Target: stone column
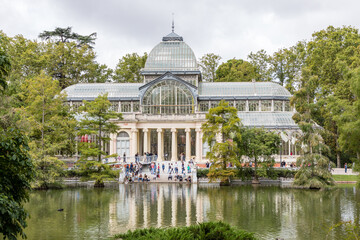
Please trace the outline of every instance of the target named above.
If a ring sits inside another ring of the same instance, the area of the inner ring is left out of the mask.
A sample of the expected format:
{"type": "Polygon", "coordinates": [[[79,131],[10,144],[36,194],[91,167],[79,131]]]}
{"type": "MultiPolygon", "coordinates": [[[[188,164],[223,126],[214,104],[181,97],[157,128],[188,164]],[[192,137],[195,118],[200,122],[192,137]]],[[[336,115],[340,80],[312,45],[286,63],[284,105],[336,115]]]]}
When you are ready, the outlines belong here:
{"type": "Polygon", "coordinates": [[[129,156],[129,160],[132,161],[132,160],[135,161],[135,155],[137,152],[137,134],[138,130],[136,128],[132,128],[131,131],[132,135],[132,139],[131,143],[132,143],[131,147],[131,151],[130,155],[132,156],[129,156]]]}
{"type": "Polygon", "coordinates": [[[186,161],[189,161],[191,157],[191,136],[190,132],[191,134],[191,130],[190,128],[186,128],[185,130],[186,134],[186,161]]]}
{"type": "Polygon", "coordinates": [[[196,156],[195,160],[198,161],[202,160],[201,159],[201,140],[200,136],[201,134],[201,130],[200,128],[196,128],[196,156]]]}
{"type": "Polygon", "coordinates": [[[186,128],[185,130],[186,134],[186,143],[185,158],[186,161],[189,161],[191,157],[191,139],[190,139],[191,137],[190,132],[191,134],[191,130],[190,128],[186,128]]]}
{"type": "Polygon", "coordinates": [[[163,129],[159,128],[157,130],[158,135],[157,152],[158,157],[157,161],[162,161],[163,159],[162,160],[163,155],[162,142],[162,130],[163,129]]]}
{"type": "Polygon", "coordinates": [[[147,152],[149,152],[148,147],[148,129],[146,128],[143,129],[144,137],[144,153],[147,152]]]}
{"type": "Polygon", "coordinates": [[[177,161],[177,136],[176,132],[177,134],[177,130],[176,128],[172,128],[171,130],[172,134],[172,152],[171,161],[177,161]]]}

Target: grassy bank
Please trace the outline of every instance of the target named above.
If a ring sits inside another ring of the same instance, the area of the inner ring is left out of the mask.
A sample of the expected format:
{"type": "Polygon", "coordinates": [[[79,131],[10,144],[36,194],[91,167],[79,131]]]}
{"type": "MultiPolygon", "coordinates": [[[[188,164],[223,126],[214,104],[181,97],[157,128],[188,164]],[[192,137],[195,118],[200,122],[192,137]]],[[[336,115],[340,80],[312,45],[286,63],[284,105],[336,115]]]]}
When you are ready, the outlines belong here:
{"type": "Polygon", "coordinates": [[[358,175],[333,175],[334,180],[337,181],[357,181],[359,177],[358,175]]]}
{"type": "Polygon", "coordinates": [[[234,227],[232,227],[228,224],[223,222],[207,222],[205,223],[201,223],[187,227],[158,228],[139,229],[132,231],[129,230],[127,233],[115,235],[113,239],[134,240],[146,240],[150,239],[163,240],[214,240],[212,239],[221,240],[228,240],[232,239],[241,240],[255,240],[254,234],[239,229],[234,227]]]}

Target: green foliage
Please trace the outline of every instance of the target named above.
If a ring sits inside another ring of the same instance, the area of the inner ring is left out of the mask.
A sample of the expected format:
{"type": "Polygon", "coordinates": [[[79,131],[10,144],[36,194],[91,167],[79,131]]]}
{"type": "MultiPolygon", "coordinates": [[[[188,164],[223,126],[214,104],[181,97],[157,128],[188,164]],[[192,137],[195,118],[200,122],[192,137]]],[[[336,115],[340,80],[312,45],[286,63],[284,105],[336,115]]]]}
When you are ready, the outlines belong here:
{"type": "Polygon", "coordinates": [[[252,80],[257,78],[256,68],[250,63],[246,61],[239,59],[231,59],[226,62],[227,63],[222,63],[218,68],[216,71],[216,82],[247,82],[252,81],[252,80]]]}
{"type": "Polygon", "coordinates": [[[345,233],[342,237],[342,239],[347,240],[358,240],[360,237],[360,230],[359,225],[351,221],[342,221],[330,227],[327,236],[326,234],[326,238],[327,240],[331,233],[331,232],[339,228],[343,228],[345,229],[345,233]]]}
{"type": "Polygon", "coordinates": [[[267,54],[265,50],[261,50],[253,54],[252,51],[248,56],[249,60],[250,58],[250,63],[255,67],[256,75],[255,81],[271,81],[272,79],[270,68],[270,61],[271,57],[267,54]]]}
{"type": "Polygon", "coordinates": [[[80,122],[80,135],[97,135],[97,143],[84,143],[78,146],[82,154],[81,160],[85,160],[89,157],[98,157],[98,161],[100,162],[101,156],[105,154],[102,148],[102,143],[110,142],[109,134],[118,132],[119,126],[113,122],[109,121],[111,119],[115,119],[122,120],[122,114],[110,110],[111,103],[107,98],[107,94],[99,95],[95,100],[90,102],[84,101],[84,106],[80,107],[80,111],[84,111],[83,119],[80,122]]]}
{"type": "Polygon", "coordinates": [[[240,155],[244,155],[254,160],[255,166],[255,179],[258,179],[258,173],[262,175],[266,174],[261,172],[266,172],[266,168],[258,172],[257,167],[259,160],[267,164],[265,165],[271,165],[274,161],[271,155],[278,153],[279,150],[280,138],[275,132],[267,131],[262,128],[243,128],[241,131],[242,138],[238,141],[240,155]]]}
{"type": "Polygon", "coordinates": [[[115,69],[113,79],[116,82],[131,82],[129,83],[143,82],[143,78],[140,74],[140,69],[144,68],[147,58],[147,53],[144,53],[144,55],[140,57],[137,53],[133,53],[131,54],[127,54],[121,59],[119,61],[115,69]]]}
{"type": "Polygon", "coordinates": [[[94,186],[97,187],[104,187],[104,180],[109,179],[113,179],[118,177],[118,172],[115,171],[111,169],[109,165],[103,164],[99,162],[95,161],[81,161],[76,165],[78,166],[78,170],[76,170],[74,175],[79,176],[80,176],[82,180],[88,180],[92,179],[96,181],[95,182],[94,186]]]}
{"type": "Polygon", "coordinates": [[[110,77],[112,70],[108,69],[106,65],[102,65],[96,62],[96,54],[93,49],[86,44],[80,44],[72,41],[58,42],[50,39],[46,41],[37,41],[29,40],[19,35],[8,39],[4,45],[9,57],[12,68],[7,79],[9,82],[9,87],[12,92],[17,93],[21,85],[26,79],[35,77],[43,71],[47,75],[59,81],[61,89],[63,89],[70,85],[77,83],[96,82],[104,82],[110,77]]]}
{"type": "Polygon", "coordinates": [[[223,182],[228,182],[230,177],[234,176],[234,171],[231,169],[227,169],[227,164],[231,162],[234,166],[239,163],[237,154],[238,150],[236,139],[241,139],[240,131],[241,125],[240,119],[238,117],[236,108],[227,106],[229,104],[222,100],[217,108],[211,108],[206,116],[206,122],[201,126],[204,134],[203,140],[208,142],[211,150],[207,153],[207,157],[212,163],[208,176],[211,181],[219,179],[223,182]]]}
{"type": "Polygon", "coordinates": [[[69,106],[64,104],[66,96],[60,93],[59,83],[42,73],[40,75],[33,78],[26,79],[21,86],[21,93],[19,96],[25,106],[19,110],[23,119],[26,121],[27,129],[27,134],[30,139],[29,145],[32,158],[37,171],[36,181],[34,187],[41,188],[47,188],[49,183],[50,185],[60,179],[61,174],[64,167],[63,163],[54,156],[60,152],[71,155],[75,151],[74,146],[75,131],[76,121],[69,111],[69,106]]]}
{"type": "Polygon", "coordinates": [[[0,91],[4,91],[6,89],[7,85],[6,81],[6,77],[8,74],[11,68],[11,66],[9,58],[4,48],[3,38],[0,34],[0,91]]]}
{"type": "Polygon", "coordinates": [[[216,72],[218,65],[219,67],[219,62],[221,59],[221,57],[220,56],[213,53],[208,53],[199,59],[199,66],[202,73],[202,77],[204,81],[209,82],[214,82],[216,78],[216,72]]]}
{"type": "MultiPolygon", "coordinates": [[[[294,95],[293,102],[296,103],[296,109],[301,114],[308,113],[309,117],[326,130],[322,135],[326,143],[333,151],[327,156],[336,155],[337,166],[340,167],[341,163],[341,151],[339,143],[341,121],[335,116],[341,116],[348,105],[352,105],[354,101],[355,97],[351,90],[351,78],[349,75],[353,69],[359,67],[360,39],[360,35],[357,29],[350,27],[337,28],[330,26],[328,28],[314,33],[312,40],[308,42],[305,49],[306,53],[305,63],[302,69],[301,76],[297,84],[299,88],[294,95]]],[[[357,112],[353,112],[355,116],[357,112]]]]}
{"type": "Polygon", "coordinates": [[[62,42],[63,43],[71,41],[75,41],[78,45],[87,45],[90,47],[95,44],[96,36],[97,35],[95,32],[89,35],[82,35],[75,33],[72,32],[72,28],[70,27],[64,28],[56,27],[54,31],[45,31],[39,34],[39,37],[44,40],[48,40],[51,39],[58,43],[62,42]]]}
{"type": "Polygon", "coordinates": [[[54,185],[55,185],[61,181],[65,167],[66,167],[63,161],[60,160],[56,157],[52,157],[47,155],[42,158],[34,161],[34,165],[36,170],[36,176],[35,180],[32,185],[32,188],[41,189],[47,189],[54,185]]]}
{"type": "Polygon", "coordinates": [[[318,189],[326,187],[334,184],[334,180],[330,171],[329,170],[329,160],[324,156],[319,154],[313,153],[315,154],[305,154],[304,156],[300,156],[297,160],[297,166],[301,166],[297,173],[296,173],[294,181],[294,185],[302,186],[308,188],[318,189]]]}
{"type": "Polygon", "coordinates": [[[208,168],[205,168],[201,169],[197,169],[197,178],[207,178],[208,172],[209,174],[209,170],[208,168]]]}
{"type": "Polygon", "coordinates": [[[18,235],[25,237],[23,230],[27,225],[26,222],[27,214],[23,207],[23,202],[28,200],[28,191],[30,188],[30,183],[34,177],[34,167],[28,153],[29,149],[27,143],[27,139],[23,133],[18,130],[13,129],[5,130],[1,129],[0,132],[0,232],[6,238],[13,240],[17,239],[18,235]]]}
{"type": "Polygon", "coordinates": [[[203,223],[198,223],[197,225],[193,225],[189,227],[184,227],[170,228],[164,229],[158,228],[138,229],[134,231],[129,231],[124,234],[118,234],[114,236],[114,239],[133,240],[131,239],[142,240],[148,239],[167,240],[228,240],[232,239],[243,240],[250,240],[255,239],[253,233],[249,233],[245,231],[232,227],[228,224],[223,222],[207,222],[203,223]]]}

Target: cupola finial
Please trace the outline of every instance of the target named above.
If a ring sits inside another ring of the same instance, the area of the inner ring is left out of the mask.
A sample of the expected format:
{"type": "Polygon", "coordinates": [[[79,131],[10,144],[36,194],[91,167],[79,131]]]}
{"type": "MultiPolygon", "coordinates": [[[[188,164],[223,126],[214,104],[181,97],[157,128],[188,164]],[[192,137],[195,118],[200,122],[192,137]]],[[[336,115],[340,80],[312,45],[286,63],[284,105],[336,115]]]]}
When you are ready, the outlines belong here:
{"type": "Polygon", "coordinates": [[[172,13],[172,31],[174,34],[174,13],[172,13]]]}

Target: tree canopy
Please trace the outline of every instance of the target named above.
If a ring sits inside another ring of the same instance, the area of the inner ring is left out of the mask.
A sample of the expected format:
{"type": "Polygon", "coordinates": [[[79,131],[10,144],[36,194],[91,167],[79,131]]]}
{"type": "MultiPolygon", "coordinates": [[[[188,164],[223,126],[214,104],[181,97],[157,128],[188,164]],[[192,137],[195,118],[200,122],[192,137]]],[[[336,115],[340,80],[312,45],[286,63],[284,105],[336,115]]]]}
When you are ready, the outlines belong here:
{"type": "Polygon", "coordinates": [[[207,154],[207,158],[212,162],[208,177],[212,180],[220,179],[222,182],[226,183],[235,173],[231,170],[227,169],[229,163],[234,166],[239,163],[237,142],[241,137],[240,129],[241,127],[241,122],[237,114],[237,109],[233,107],[229,107],[228,103],[222,100],[218,107],[212,108],[209,111],[206,115],[206,121],[202,126],[203,134],[203,139],[207,142],[210,147],[210,151],[207,154]]]}
{"type": "Polygon", "coordinates": [[[68,27],[64,28],[56,27],[55,30],[51,31],[46,31],[46,30],[39,34],[39,37],[44,40],[53,40],[58,43],[61,42],[63,43],[72,41],[76,42],[79,46],[84,45],[88,45],[91,49],[94,44],[95,46],[95,41],[97,36],[96,32],[92,33],[89,35],[81,35],[77,33],[72,32],[72,27],[68,27]]]}
{"type": "Polygon", "coordinates": [[[111,133],[116,133],[120,126],[109,120],[114,119],[122,120],[122,114],[111,110],[110,109],[111,104],[107,97],[107,93],[103,95],[99,95],[95,100],[90,102],[84,100],[84,106],[80,107],[80,111],[84,111],[83,117],[80,121],[80,135],[85,135],[85,134],[97,136],[97,142],[83,142],[80,149],[82,155],[82,159],[86,160],[90,157],[97,157],[99,162],[101,161],[101,156],[106,154],[105,153],[102,148],[102,144],[107,142],[110,140],[109,135],[111,133]]]}
{"type": "Polygon", "coordinates": [[[147,58],[147,52],[146,54],[145,52],[143,56],[139,56],[137,53],[127,54],[119,60],[119,61],[115,69],[113,79],[116,82],[131,82],[129,83],[143,82],[143,79],[140,74],[140,69],[144,68],[147,58]]]}
{"type": "Polygon", "coordinates": [[[279,151],[280,142],[280,138],[278,134],[274,132],[266,130],[262,128],[243,128],[241,132],[241,139],[238,143],[240,155],[244,155],[249,157],[249,158],[254,160],[255,166],[255,180],[258,180],[258,176],[257,172],[258,162],[260,161],[265,163],[271,165],[274,160],[273,159],[272,155],[277,154],[279,151]]]}
{"type": "Polygon", "coordinates": [[[224,63],[223,63],[217,68],[216,73],[216,80],[214,81],[221,82],[247,82],[252,81],[252,80],[257,78],[256,67],[249,62],[246,61],[241,59],[231,59],[224,63]]]}
{"type": "Polygon", "coordinates": [[[12,240],[16,240],[18,236],[24,237],[26,236],[22,229],[27,226],[26,219],[28,216],[24,208],[23,203],[28,200],[28,192],[30,189],[30,183],[34,178],[34,167],[28,151],[29,149],[26,136],[19,130],[12,128],[7,130],[0,129],[0,233],[6,238],[12,240]]]}
{"type": "Polygon", "coordinates": [[[207,82],[214,82],[216,78],[216,72],[218,65],[219,67],[219,62],[221,59],[221,57],[220,56],[213,53],[208,53],[201,57],[199,61],[199,66],[201,70],[203,80],[207,82]]]}

